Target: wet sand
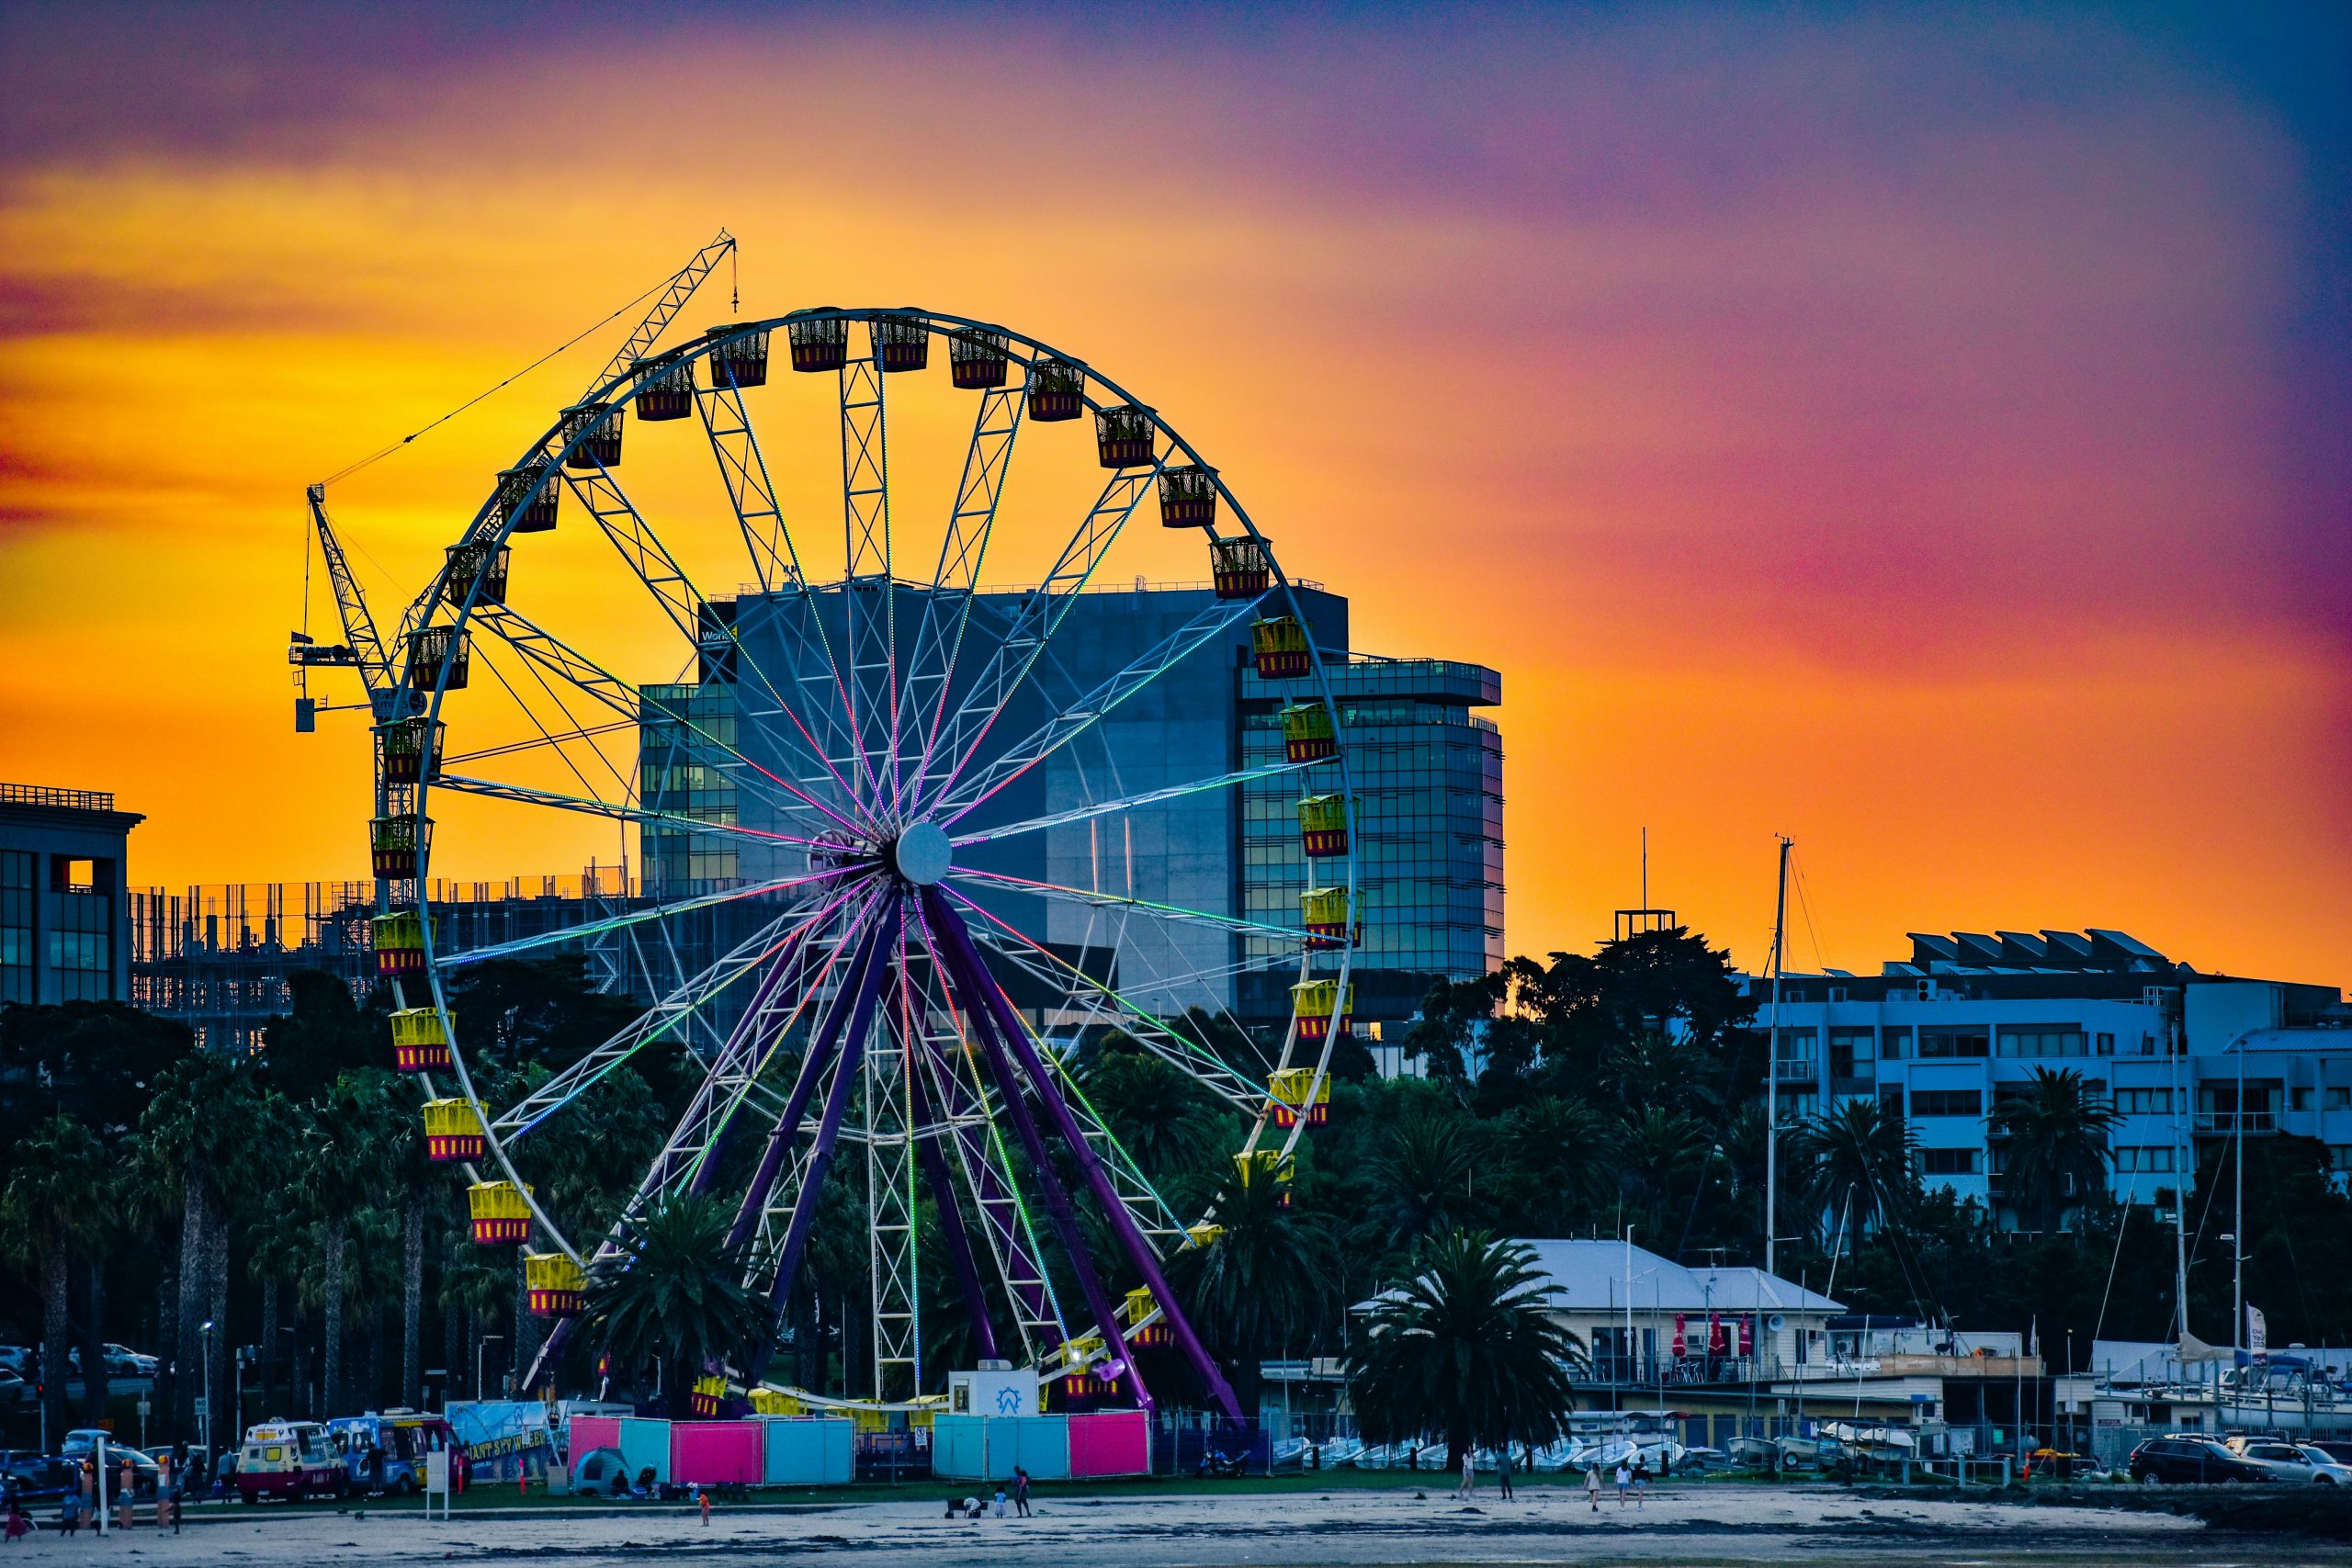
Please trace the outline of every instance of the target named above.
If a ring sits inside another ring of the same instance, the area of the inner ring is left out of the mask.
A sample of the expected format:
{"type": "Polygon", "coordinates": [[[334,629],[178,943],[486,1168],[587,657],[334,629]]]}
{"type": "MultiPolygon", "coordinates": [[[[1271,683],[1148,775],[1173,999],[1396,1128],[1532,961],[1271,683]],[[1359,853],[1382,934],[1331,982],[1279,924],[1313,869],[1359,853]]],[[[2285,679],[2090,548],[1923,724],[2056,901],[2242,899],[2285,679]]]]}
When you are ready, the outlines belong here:
{"type": "Polygon", "coordinates": [[[412,1510],[341,1514],[221,1509],[175,1538],[144,1528],[107,1542],[62,1540],[51,1530],[5,1551],[0,1562],[134,1554],[142,1564],[392,1563],[544,1561],[575,1568],[720,1558],[747,1562],[832,1557],[937,1568],[1114,1564],[1118,1568],[1221,1568],[1238,1564],[1597,1563],[1932,1562],[1960,1568],[2016,1564],[2352,1564],[2352,1551],[2331,1542],[2223,1531],[2170,1514],[1955,1500],[1867,1497],[1832,1488],[1655,1488],[1639,1512],[1607,1498],[1595,1515],[1579,1490],[1531,1487],[1507,1504],[1487,1486],[1467,1506],[1444,1490],[1396,1489],[1041,1498],[1033,1519],[944,1520],[941,1502],[847,1500],[790,1508],[718,1507],[707,1529],[690,1507],[581,1514],[560,1509],[481,1510],[430,1523],[412,1510]]]}

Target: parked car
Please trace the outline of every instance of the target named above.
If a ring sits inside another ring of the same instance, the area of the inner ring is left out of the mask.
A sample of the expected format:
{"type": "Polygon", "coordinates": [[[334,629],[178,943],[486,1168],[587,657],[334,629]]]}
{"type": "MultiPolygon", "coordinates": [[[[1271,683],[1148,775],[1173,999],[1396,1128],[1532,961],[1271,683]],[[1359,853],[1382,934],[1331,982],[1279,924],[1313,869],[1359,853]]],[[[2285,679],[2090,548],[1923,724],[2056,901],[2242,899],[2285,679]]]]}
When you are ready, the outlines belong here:
{"type": "MultiPolygon", "coordinates": [[[[110,1378],[152,1377],[156,1375],[159,1366],[158,1358],[131,1350],[121,1345],[109,1342],[101,1347],[106,1374],[110,1378]]],[[[83,1368],[80,1347],[69,1348],[69,1363],[77,1376],[83,1368]]]]}
{"type": "Polygon", "coordinates": [[[2308,1449],[2316,1450],[2328,1456],[2333,1462],[2352,1466],[2352,1442],[2329,1439],[2321,1439],[2301,1445],[2308,1449]]]}
{"type": "Polygon", "coordinates": [[[2142,1441],[2130,1456],[2127,1468],[2132,1481],[2147,1484],[2243,1483],[2274,1480],[2269,1470],[2238,1456],[2212,1438],[2196,1434],[2177,1434],[2142,1441]]]}
{"type": "Polygon", "coordinates": [[[31,1387],[17,1372],[4,1366],[0,1366],[0,1406],[10,1405],[31,1396],[31,1387]]]}
{"type": "Polygon", "coordinates": [[[2263,1466],[2269,1479],[2290,1482],[2335,1483],[2339,1473],[2350,1473],[2329,1459],[2317,1462],[2298,1445],[2282,1439],[2232,1438],[2223,1446],[2245,1462],[2263,1466]]]}
{"type": "Polygon", "coordinates": [[[14,1489],[21,1504],[28,1506],[60,1502],[75,1480],[74,1463],[62,1457],[42,1454],[36,1450],[0,1450],[0,1473],[14,1489]]]}
{"type": "Polygon", "coordinates": [[[68,1461],[80,1461],[94,1458],[99,1438],[106,1438],[106,1460],[109,1489],[116,1483],[121,1464],[128,1459],[134,1467],[137,1495],[142,1498],[153,1497],[161,1471],[154,1459],[143,1451],[117,1440],[112,1435],[96,1427],[69,1430],[61,1445],[61,1454],[68,1461]]]}
{"type": "Polygon", "coordinates": [[[29,1378],[38,1358],[33,1349],[27,1346],[0,1344],[0,1367],[16,1373],[20,1377],[29,1378]]]}
{"type": "Polygon", "coordinates": [[[2322,1483],[2337,1485],[2352,1485],[2352,1463],[2338,1458],[2317,1444],[2302,1443],[2296,1445],[2310,1461],[2317,1472],[2313,1478],[2322,1483]]]}

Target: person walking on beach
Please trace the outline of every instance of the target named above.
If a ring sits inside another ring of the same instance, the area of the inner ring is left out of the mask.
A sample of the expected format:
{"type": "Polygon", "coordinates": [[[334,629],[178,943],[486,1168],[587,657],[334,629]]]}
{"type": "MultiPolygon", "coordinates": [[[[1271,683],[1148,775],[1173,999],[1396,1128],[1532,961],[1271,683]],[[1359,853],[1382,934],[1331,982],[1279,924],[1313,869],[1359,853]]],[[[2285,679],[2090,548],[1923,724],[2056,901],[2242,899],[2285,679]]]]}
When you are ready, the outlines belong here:
{"type": "Polygon", "coordinates": [[[1510,1452],[1508,1440],[1498,1450],[1498,1495],[1501,1500],[1512,1500],[1514,1496],[1510,1452]]]}
{"type": "Polygon", "coordinates": [[[1589,1464],[1585,1478],[1585,1486],[1591,1511],[1600,1512],[1599,1502],[1601,1490],[1601,1483],[1597,1461],[1589,1464]]]}
{"type": "Polygon", "coordinates": [[[1648,1477],[1647,1462],[1645,1457],[1636,1456],[1633,1474],[1634,1503],[1636,1511],[1642,1511],[1648,1477]]]}
{"type": "Polygon", "coordinates": [[[1462,1455],[1460,1485],[1457,1490],[1457,1496],[1465,1500],[1475,1495],[1475,1449],[1465,1445],[1462,1455]]]}
{"type": "Polygon", "coordinates": [[[1626,1505],[1632,1478],[1631,1473],[1622,1459],[1614,1472],[1614,1481],[1622,1510],[1626,1505]]]}
{"type": "Polygon", "coordinates": [[[1030,1476],[1023,1467],[1016,1466],[1013,1480],[1013,1495],[1018,1517],[1032,1517],[1030,1504],[1030,1476]]]}

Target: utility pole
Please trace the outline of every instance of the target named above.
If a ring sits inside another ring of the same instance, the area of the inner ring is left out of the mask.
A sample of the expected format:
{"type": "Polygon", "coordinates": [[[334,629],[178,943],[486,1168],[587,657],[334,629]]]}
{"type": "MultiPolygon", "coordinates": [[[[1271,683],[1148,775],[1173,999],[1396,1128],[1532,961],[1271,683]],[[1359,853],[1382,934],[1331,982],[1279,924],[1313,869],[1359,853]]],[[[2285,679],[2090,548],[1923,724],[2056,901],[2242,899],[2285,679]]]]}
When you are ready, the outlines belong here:
{"type": "Polygon", "coordinates": [[[1772,981],[1768,1027],[1767,1069],[1768,1089],[1767,1168],[1765,1188],[1765,1273],[1776,1276],[1777,1193],[1777,1124],[1778,1025],[1781,1003],[1789,861],[1792,840],[1784,835],[1780,836],[1775,922],[1771,953],[1772,981]]]}

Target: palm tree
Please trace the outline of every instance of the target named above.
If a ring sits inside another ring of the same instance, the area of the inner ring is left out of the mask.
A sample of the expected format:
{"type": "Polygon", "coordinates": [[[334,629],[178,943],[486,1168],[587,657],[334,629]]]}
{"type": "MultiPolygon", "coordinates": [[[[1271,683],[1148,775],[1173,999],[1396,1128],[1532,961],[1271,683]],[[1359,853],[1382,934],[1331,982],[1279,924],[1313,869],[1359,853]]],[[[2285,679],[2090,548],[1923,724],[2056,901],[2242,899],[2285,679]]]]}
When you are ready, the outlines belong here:
{"type": "MultiPolygon", "coordinates": [[[[61,1115],[49,1118],[17,1145],[11,1159],[15,1168],[0,1201],[13,1250],[39,1262],[42,1284],[42,1398],[50,1432],[62,1434],[68,1427],[65,1395],[69,1360],[69,1290],[71,1256],[85,1217],[96,1212],[107,1184],[106,1155],[96,1137],[78,1121],[61,1115]]],[[[104,1379],[103,1359],[88,1371],[94,1380],[104,1379]]]]}
{"type": "Polygon", "coordinates": [[[1625,1201],[1639,1212],[1649,1235],[1667,1235],[1668,1215],[1678,1212],[1678,1188],[1684,1179],[1696,1175],[1713,1144],[1705,1124],[1690,1115],[1653,1105],[1627,1117],[1617,1128],[1612,1141],[1625,1201]]]}
{"type": "Polygon", "coordinates": [[[1315,1337],[1338,1298],[1337,1260],[1329,1222],[1324,1216],[1284,1205],[1283,1189],[1265,1180],[1246,1184],[1230,1175],[1208,1194],[1207,1209],[1223,1233],[1212,1246],[1180,1250],[1168,1261],[1168,1283],[1210,1353],[1225,1367],[1244,1410],[1256,1410],[1261,1360],[1315,1337]]]}
{"type": "Polygon", "coordinates": [[[695,1377],[742,1348],[764,1348],[775,1325],[768,1297],[745,1282],[748,1263],[745,1249],[726,1245],[732,1216],[722,1204],[705,1195],[675,1195],[620,1230],[615,1254],[597,1260],[587,1280],[585,1315],[618,1368],[658,1364],[673,1416],[687,1416],[695,1377]]]}
{"type": "Polygon", "coordinates": [[[1193,1077],[1160,1058],[1133,1046],[1112,1043],[1088,1053],[1079,1076],[1083,1095],[1108,1124],[1109,1130],[1147,1177],[1158,1179],[1200,1166],[1204,1150],[1212,1146],[1216,1118],[1213,1105],[1193,1077]]]}
{"type": "Polygon", "coordinates": [[[1585,1366],[1584,1348],[1552,1314],[1551,1291],[1525,1243],[1492,1240],[1486,1233],[1453,1231],[1429,1248],[1423,1273],[1385,1296],[1346,1360],[1361,1431],[1371,1442],[1409,1442],[1442,1433],[1448,1446],[1448,1469],[1458,1468],[1465,1450],[1480,1446],[1548,1444],[1566,1432],[1574,1375],[1585,1366]]]}
{"type": "Polygon", "coordinates": [[[2020,1214],[2032,1214],[2045,1232],[2057,1230],[2070,1194],[2087,1194],[2102,1189],[2106,1180],[2109,1134],[2120,1120],[2117,1112],[2093,1097],[2081,1072],[2037,1066],[2021,1094],[1998,1100],[1985,1122],[2004,1160],[2004,1192],[2020,1214]]]}
{"type": "MultiPolygon", "coordinates": [[[[182,1206],[177,1313],[170,1418],[176,1431],[192,1433],[194,1398],[202,1382],[201,1359],[208,1346],[199,1325],[212,1313],[216,1264],[225,1258],[225,1238],[220,1234],[228,1222],[225,1174],[249,1163],[261,1093],[250,1059],[200,1052],[175,1063],[157,1078],[154,1095],[141,1121],[141,1148],[155,1164],[157,1179],[175,1185],[182,1206]]],[[[225,1368],[226,1336],[211,1336],[217,1385],[225,1368]]]]}
{"type": "Polygon", "coordinates": [[[1616,1168],[1605,1122],[1593,1108],[1581,1099],[1544,1096],[1516,1107],[1503,1121],[1502,1150],[1509,1156],[1504,1168],[1518,1175],[1524,1188],[1523,1204],[1552,1222],[1529,1234],[1566,1235],[1583,1209],[1608,1187],[1616,1168]]]}
{"type": "Polygon", "coordinates": [[[1808,1206],[1826,1225],[1852,1194],[1856,1220],[1864,1227],[1894,1220],[1908,1208],[1917,1182],[1912,1158],[1917,1144],[1917,1131],[1905,1119],[1887,1111],[1874,1099],[1848,1099],[1800,1123],[1788,1136],[1790,1155],[1808,1206]]]}
{"type": "Polygon", "coordinates": [[[394,1100],[389,1074],[373,1069],[345,1073],[322,1100],[310,1107],[302,1139],[301,1184],[321,1226],[324,1269],[321,1292],[324,1336],[321,1384],[323,1402],[330,1416],[343,1413],[345,1329],[349,1236],[360,1215],[393,1189],[396,1155],[402,1134],[414,1134],[414,1118],[394,1100]]]}
{"type": "Polygon", "coordinates": [[[1365,1167],[1371,1188],[1363,1223],[1374,1243],[1388,1250],[1407,1253],[1425,1238],[1459,1226],[1471,1216],[1478,1155],[1476,1125],[1457,1115],[1425,1107],[1410,1110],[1388,1130],[1365,1167]]]}

